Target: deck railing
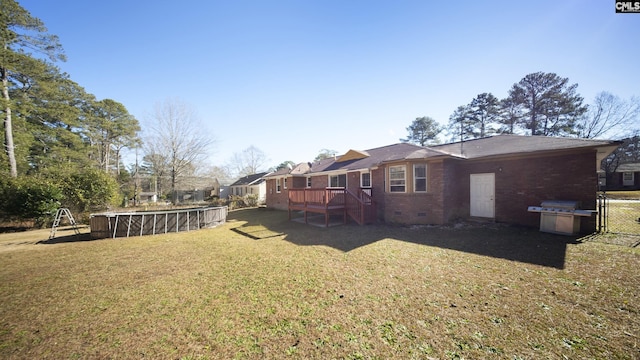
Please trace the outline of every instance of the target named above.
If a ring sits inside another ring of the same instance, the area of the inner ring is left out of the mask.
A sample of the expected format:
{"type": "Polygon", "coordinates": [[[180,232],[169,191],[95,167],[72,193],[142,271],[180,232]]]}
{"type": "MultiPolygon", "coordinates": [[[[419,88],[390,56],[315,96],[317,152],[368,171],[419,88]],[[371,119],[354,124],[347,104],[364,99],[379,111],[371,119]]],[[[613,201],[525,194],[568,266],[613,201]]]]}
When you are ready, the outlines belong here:
{"type": "Polygon", "coordinates": [[[374,221],[376,212],[375,208],[375,204],[369,192],[363,191],[359,191],[355,193],[349,191],[344,188],[326,188],[324,189],[289,189],[288,194],[290,215],[291,217],[291,210],[301,210],[305,211],[305,221],[306,219],[306,212],[320,212],[325,214],[326,220],[328,223],[328,212],[344,211],[345,221],[347,215],[351,217],[360,225],[374,221]]]}
{"type": "Polygon", "coordinates": [[[345,189],[341,188],[328,188],[324,189],[289,189],[289,204],[294,206],[304,204],[305,206],[326,207],[334,207],[344,206],[344,198],[345,189]]]}
{"type": "Polygon", "coordinates": [[[346,190],[346,210],[348,215],[352,218],[360,225],[374,221],[376,212],[375,203],[369,193],[362,190],[356,193],[346,190]]]}

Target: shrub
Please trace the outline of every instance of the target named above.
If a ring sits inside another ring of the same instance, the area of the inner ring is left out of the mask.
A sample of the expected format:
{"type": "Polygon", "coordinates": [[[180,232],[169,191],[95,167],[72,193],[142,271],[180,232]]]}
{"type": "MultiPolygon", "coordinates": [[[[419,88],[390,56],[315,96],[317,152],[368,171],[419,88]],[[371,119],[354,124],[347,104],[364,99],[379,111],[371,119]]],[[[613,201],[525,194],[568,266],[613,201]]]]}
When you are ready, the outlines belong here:
{"type": "Polygon", "coordinates": [[[244,201],[247,207],[254,207],[258,206],[258,195],[256,194],[248,194],[244,196],[244,201]]]}
{"type": "Polygon", "coordinates": [[[33,177],[21,177],[14,179],[4,179],[0,184],[0,194],[2,199],[0,203],[0,207],[5,215],[12,219],[26,220],[33,219],[36,227],[42,227],[60,206],[60,201],[63,196],[59,187],[49,180],[33,177]]]}
{"type": "Polygon", "coordinates": [[[258,194],[248,194],[244,196],[230,195],[228,204],[230,210],[239,208],[254,207],[258,206],[258,194]]]}
{"type": "Polygon", "coordinates": [[[65,197],[64,204],[69,207],[81,212],[103,209],[116,204],[118,200],[118,184],[116,180],[108,174],[100,170],[90,168],[77,171],[67,175],[62,186],[65,197]]]}

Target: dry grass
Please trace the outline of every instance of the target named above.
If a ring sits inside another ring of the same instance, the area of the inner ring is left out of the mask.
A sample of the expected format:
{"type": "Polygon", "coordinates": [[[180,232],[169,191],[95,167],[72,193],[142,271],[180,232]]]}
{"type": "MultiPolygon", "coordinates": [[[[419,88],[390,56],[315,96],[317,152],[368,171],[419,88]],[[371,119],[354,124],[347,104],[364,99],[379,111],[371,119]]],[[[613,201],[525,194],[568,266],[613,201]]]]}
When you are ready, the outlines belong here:
{"type": "Polygon", "coordinates": [[[608,206],[608,230],[612,232],[619,233],[633,234],[640,235],[640,201],[633,201],[615,202],[611,201],[608,206]]]}
{"type": "Polygon", "coordinates": [[[606,192],[606,196],[611,199],[630,200],[640,200],[640,190],[636,190],[632,191],[608,191],[606,192]]]}
{"type": "Polygon", "coordinates": [[[431,227],[343,226],[324,229],[286,221],[286,213],[261,209],[230,212],[228,223],[217,228],[182,234],[33,245],[34,241],[47,239],[48,233],[16,239],[7,234],[0,235],[0,315],[0,357],[10,359],[54,358],[98,358],[235,359],[290,358],[357,359],[413,358],[418,359],[502,358],[507,359],[581,358],[634,359],[640,357],[640,272],[640,250],[546,234],[534,230],[492,226],[431,227]],[[251,238],[230,229],[239,227],[257,236],[251,238]]]}

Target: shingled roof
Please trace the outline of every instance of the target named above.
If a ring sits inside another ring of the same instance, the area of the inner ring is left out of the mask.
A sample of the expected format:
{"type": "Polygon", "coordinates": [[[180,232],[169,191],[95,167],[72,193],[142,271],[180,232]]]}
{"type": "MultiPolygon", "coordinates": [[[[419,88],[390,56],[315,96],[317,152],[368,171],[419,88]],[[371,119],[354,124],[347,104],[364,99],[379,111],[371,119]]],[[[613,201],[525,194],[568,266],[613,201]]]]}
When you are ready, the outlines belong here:
{"type": "Polygon", "coordinates": [[[337,171],[351,171],[363,169],[370,169],[385,163],[403,160],[413,160],[443,158],[474,159],[519,154],[548,152],[582,148],[610,148],[602,153],[607,154],[620,144],[620,142],[607,140],[591,140],[587,139],[538,136],[509,135],[505,134],[454,143],[424,147],[407,143],[399,143],[363,151],[351,150],[339,157],[325,159],[311,163],[302,163],[291,169],[282,169],[267,176],[298,175],[337,171]]]}
{"type": "Polygon", "coordinates": [[[299,163],[291,168],[287,167],[282,168],[265,176],[266,177],[279,177],[288,175],[299,176],[306,174],[308,172],[311,165],[310,163],[299,163]]]}
{"type": "Polygon", "coordinates": [[[263,172],[261,173],[253,174],[242,177],[232,184],[229,186],[241,186],[256,185],[264,181],[263,177],[268,174],[267,172],[263,172]]]}
{"type": "Polygon", "coordinates": [[[640,172],[640,163],[628,163],[624,164],[620,164],[616,170],[616,172],[640,172]]]}
{"type": "Polygon", "coordinates": [[[431,149],[439,150],[451,155],[467,159],[472,159],[503,155],[520,154],[547,151],[554,151],[581,148],[592,148],[606,146],[618,146],[618,142],[607,140],[598,140],[574,138],[566,138],[543,136],[527,136],[504,134],[494,136],[441,145],[432,146],[431,149]]]}
{"type": "Polygon", "coordinates": [[[364,157],[345,161],[337,161],[332,158],[326,159],[313,163],[310,171],[311,173],[332,171],[337,170],[354,170],[371,168],[387,162],[408,159],[417,159],[450,156],[440,151],[407,143],[399,143],[382,147],[362,151],[359,153],[369,155],[364,157]]]}

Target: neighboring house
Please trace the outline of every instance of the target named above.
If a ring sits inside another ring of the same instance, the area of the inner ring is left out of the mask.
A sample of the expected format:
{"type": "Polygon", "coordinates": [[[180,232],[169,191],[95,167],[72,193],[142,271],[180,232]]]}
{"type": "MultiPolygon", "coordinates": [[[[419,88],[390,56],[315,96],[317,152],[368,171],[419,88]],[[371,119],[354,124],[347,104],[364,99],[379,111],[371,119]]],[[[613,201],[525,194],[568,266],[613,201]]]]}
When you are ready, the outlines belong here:
{"type": "MultiPolygon", "coordinates": [[[[350,150],[340,157],[322,160],[313,164],[303,163],[265,176],[267,191],[266,207],[294,211],[303,211],[305,215],[315,212],[325,214],[328,225],[328,213],[344,214],[345,220],[350,217],[360,224],[375,221],[406,224],[445,224],[456,220],[473,218],[529,226],[539,226],[540,214],[527,212],[528,206],[538,206],[543,200],[580,200],[583,209],[595,209],[598,186],[597,170],[602,159],[614,150],[621,143],[612,141],[534,136],[500,135],[456,143],[426,147],[403,143],[362,151],[350,150]]],[[[582,232],[595,231],[595,218],[588,218],[582,221],[582,232]]]]}
{"type": "Polygon", "coordinates": [[[188,190],[174,190],[172,197],[174,204],[185,204],[200,203],[205,201],[205,197],[208,195],[208,191],[201,189],[192,189],[188,190]]]}
{"type": "Polygon", "coordinates": [[[258,202],[263,204],[266,200],[266,183],[264,177],[269,172],[263,172],[261,173],[253,174],[245,176],[239,179],[233,183],[229,186],[229,196],[244,196],[250,194],[256,194],[258,197],[258,202]]]}
{"type": "Polygon", "coordinates": [[[640,163],[628,163],[619,165],[614,173],[610,175],[609,180],[606,184],[606,188],[609,190],[640,190],[640,163]]]}
{"type": "Polygon", "coordinates": [[[158,199],[157,194],[154,192],[140,192],[138,195],[138,199],[136,200],[142,203],[156,203],[158,199]]]}
{"type": "Polygon", "coordinates": [[[175,190],[171,198],[176,204],[197,203],[210,201],[216,198],[220,197],[220,185],[217,178],[213,178],[199,177],[200,178],[193,177],[191,182],[186,185],[181,185],[182,189],[175,190]]]}
{"type": "Polygon", "coordinates": [[[230,186],[228,185],[221,185],[220,188],[219,198],[224,199],[228,199],[230,190],[230,186]]]}

